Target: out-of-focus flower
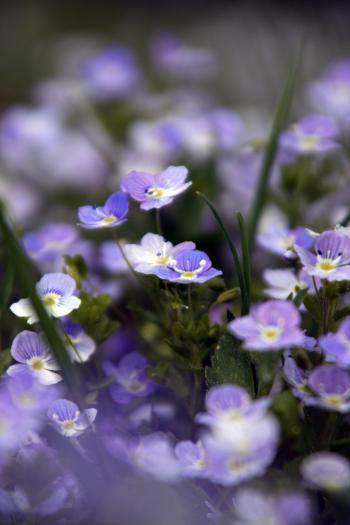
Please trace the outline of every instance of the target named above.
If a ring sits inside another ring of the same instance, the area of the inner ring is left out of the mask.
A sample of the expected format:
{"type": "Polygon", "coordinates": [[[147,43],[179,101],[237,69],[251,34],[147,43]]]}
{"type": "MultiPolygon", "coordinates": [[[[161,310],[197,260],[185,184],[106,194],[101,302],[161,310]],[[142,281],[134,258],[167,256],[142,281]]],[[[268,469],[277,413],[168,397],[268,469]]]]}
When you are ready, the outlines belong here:
{"type": "Polygon", "coordinates": [[[96,408],[90,408],[86,409],[81,412],[76,404],[69,400],[62,398],[54,401],[50,406],[48,410],[48,418],[57,430],[63,435],[67,437],[76,437],[83,433],[86,429],[90,427],[96,418],[97,412],[96,408]]]}
{"type": "Polygon", "coordinates": [[[70,248],[77,239],[78,235],[76,228],[70,224],[60,223],[50,223],[45,225],[37,231],[28,233],[23,236],[23,245],[29,256],[40,263],[47,264],[54,263],[61,260],[62,256],[68,253],[70,248]]]}
{"type": "Polygon", "coordinates": [[[199,441],[196,443],[189,441],[182,441],[177,444],[175,448],[175,454],[179,462],[182,477],[197,478],[208,477],[208,465],[206,457],[206,452],[203,443],[199,441]]]}
{"type": "Polygon", "coordinates": [[[166,436],[160,433],[155,433],[142,437],[132,453],[132,464],[141,470],[164,482],[175,482],[179,480],[180,470],[179,464],[175,456],[173,447],[166,436]]]}
{"type": "Polygon", "coordinates": [[[162,267],[173,267],[176,263],[175,256],[183,251],[194,250],[196,245],[192,242],[188,241],[173,246],[171,242],[165,240],[162,236],[151,233],[147,233],[142,238],[139,244],[128,244],[124,246],[125,253],[135,271],[146,274],[150,274],[154,273],[155,269],[162,267]]]}
{"type": "Polygon", "coordinates": [[[303,493],[292,491],[285,491],[281,493],[272,494],[249,487],[245,487],[238,490],[233,499],[233,505],[235,520],[235,525],[261,525],[269,523],[279,525],[311,525],[311,507],[309,499],[303,493]]]}
{"type": "Polygon", "coordinates": [[[12,376],[16,376],[18,373],[29,372],[37,379],[40,384],[45,385],[51,385],[61,381],[61,377],[56,371],[60,369],[49,352],[47,347],[42,337],[34,332],[25,330],[18,334],[13,341],[11,348],[11,355],[19,364],[12,365],[7,369],[7,373],[12,376]]]}
{"type": "MultiPolygon", "coordinates": [[[[119,247],[115,241],[106,241],[101,244],[100,249],[99,264],[102,268],[104,270],[112,274],[123,274],[129,271],[128,266],[119,247]]],[[[125,252],[125,246],[124,249],[125,252]]]]}
{"type": "Polygon", "coordinates": [[[81,326],[73,321],[69,318],[63,319],[63,328],[65,333],[68,337],[71,344],[67,346],[67,351],[68,351],[72,360],[76,362],[84,362],[88,361],[95,351],[96,345],[93,339],[86,334],[81,326]]]}
{"type": "Polygon", "coordinates": [[[181,41],[177,36],[170,34],[161,34],[154,38],[151,49],[153,62],[160,72],[174,79],[202,79],[212,75],[215,70],[215,60],[210,50],[202,48],[197,48],[188,46],[181,41]]]}
{"type": "Polygon", "coordinates": [[[328,410],[342,413],[346,413],[350,411],[350,375],[344,370],[336,366],[330,365],[317,366],[310,374],[307,384],[313,395],[303,396],[303,401],[306,405],[315,406],[328,410]]]}
{"type": "Polygon", "coordinates": [[[215,277],[222,275],[222,272],[212,267],[211,261],[206,253],[198,250],[185,250],[176,254],[174,258],[175,262],[169,268],[160,267],[154,271],[154,274],[158,276],[159,278],[183,284],[189,284],[194,283],[201,284],[215,277]]]}
{"type": "Polygon", "coordinates": [[[284,355],[284,361],[283,370],[284,376],[286,380],[292,387],[292,391],[295,396],[302,399],[312,396],[312,393],[310,389],[307,384],[308,375],[305,371],[298,366],[292,355],[287,352],[284,355]]]}
{"type": "Polygon", "coordinates": [[[281,134],[280,141],[280,149],[287,154],[298,155],[326,155],[333,152],[339,148],[339,144],[335,141],[339,133],[336,122],[330,117],[322,115],[309,115],[297,123],[291,126],[291,128],[281,134]]]}
{"type": "Polygon", "coordinates": [[[332,361],[338,366],[346,368],[350,368],[350,319],[344,319],[336,333],[329,333],[320,337],[319,342],[321,349],[325,354],[327,361],[332,361]]]}
{"type": "Polygon", "coordinates": [[[79,208],[78,213],[80,223],[78,224],[86,229],[111,228],[118,227],[126,221],[129,207],[128,196],[122,192],[114,193],[108,198],[103,206],[83,206],[79,208]]]}
{"type": "Polygon", "coordinates": [[[257,238],[259,244],[267,250],[282,256],[288,259],[297,259],[296,247],[310,248],[313,244],[314,240],[305,228],[301,228],[291,229],[282,227],[280,228],[272,227],[269,231],[259,234],[257,238]]]}
{"type": "Polygon", "coordinates": [[[206,397],[206,407],[207,413],[201,413],[196,416],[196,420],[200,423],[208,425],[214,424],[218,421],[225,421],[232,422],[240,420],[244,418],[256,417],[258,418],[265,414],[271,402],[268,398],[261,398],[257,401],[253,401],[248,393],[241,387],[237,385],[221,385],[216,387],[212,387],[209,391],[206,397]]]}
{"type": "Polygon", "coordinates": [[[51,402],[59,396],[60,388],[51,386],[49,389],[47,385],[52,383],[45,382],[45,383],[40,382],[41,378],[39,374],[32,374],[25,371],[21,371],[11,376],[11,380],[7,384],[7,388],[12,400],[14,406],[19,410],[34,414],[39,425],[42,418],[43,412],[46,411],[51,402]]]}
{"type": "Polygon", "coordinates": [[[187,168],[183,166],[170,166],[164,171],[157,175],[134,171],[123,177],[121,183],[121,187],[123,191],[129,193],[132,198],[140,203],[141,209],[148,210],[155,208],[160,208],[172,202],[174,197],[186,190],[193,182],[185,182],[188,172],[187,168]]]}
{"type": "Polygon", "coordinates": [[[350,485],[350,462],[344,457],[338,454],[330,452],[317,452],[304,459],[301,465],[301,473],[304,479],[314,487],[329,492],[336,492],[349,489],[350,485]]]}
{"type": "Polygon", "coordinates": [[[337,231],[325,231],[316,239],[315,246],[315,254],[300,246],[296,246],[296,251],[300,259],[304,269],[309,275],[330,281],[350,280],[350,238],[337,231]]]}
{"type": "MultiPolygon", "coordinates": [[[[49,314],[55,317],[62,317],[67,315],[80,306],[81,300],[73,294],[76,288],[76,283],[70,276],[62,273],[48,273],[42,277],[35,287],[38,294],[49,314]]],[[[30,324],[36,323],[38,320],[36,313],[31,303],[30,299],[23,299],[11,305],[10,310],[17,316],[27,318],[27,322],[30,324]]]]}
{"type": "Polygon", "coordinates": [[[313,283],[311,278],[305,271],[301,271],[296,274],[294,271],[289,269],[283,270],[278,269],[274,270],[266,269],[263,274],[265,282],[269,285],[269,288],[265,289],[265,294],[269,297],[274,299],[285,300],[290,296],[294,299],[300,291],[308,289],[308,293],[314,293],[313,283]]]}
{"type": "Polygon", "coordinates": [[[271,300],[253,307],[250,314],[234,320],[229,325],[229,330],[236,336],[244,341],[244,346],[247,350],[264,351],[279,350],[293,346],[302,345],[304,340],[305,336],[300,327],[300,313],[294,304],[288,301],[271,300]]]}
{"type": "Polygon", "coordinates": [[[114,379],[116,383],[110,387],[110,393],[114,401],[120,404],[126,404],[136,398],[145,397],[149,395],[154,391],[155,385],[146,375],[146,369],[148,365],[147,359],[137,352],[132,352],[122,357],[117,366],[108,361],[103,362],[103,367],[106,374],[114,379]]]}
{"type": "Polygon", "coordinates": [[[86,90],[91,97],[98,101],[106,101],[122,99],[130,97],[140,85],[141,79],[140,71],[136,63],[133,53],[128,48],[115,46],[105,49],[85,62],[82,66],[81,71],[81,79],[86,90]]]}
{"type": "Polygon", "coordinates": [[[322,77],[312,82],[309,87],[309,97],[312,105],[316,110],[334,117],[341,126],[347,131],[349,130],[350,121],[349,117],[350,107],[350,61],[346,60],[333,64],[327,68],[322,77]]]}

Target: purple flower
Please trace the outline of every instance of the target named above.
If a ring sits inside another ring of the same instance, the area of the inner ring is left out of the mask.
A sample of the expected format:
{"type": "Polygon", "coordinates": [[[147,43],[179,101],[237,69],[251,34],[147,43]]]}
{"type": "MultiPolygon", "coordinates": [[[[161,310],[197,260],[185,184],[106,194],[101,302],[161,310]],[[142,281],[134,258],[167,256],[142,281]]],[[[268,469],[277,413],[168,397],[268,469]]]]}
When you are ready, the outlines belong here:
{"type": "Polygon", "coordinates": [[[187,241],[174,246],[173,246],[171,242],[165,240],[162,236],[156,234],[148,233],[143,236],[139,244],[128,244],[124,246],[125,253],[130,263],[137,272],[148,274],[153,274],[160,268],[173,267],[176,263],[175,256],[184,251],[194,250],[196,246],[193,242],[187,241]]]}
{"type": "MultiPolygon", "coordinates": [[[[49,273],[44,275],[36,285],[36,290],[49,314],[56,318],[68,315],[75,309],[79,308],[81,301],[78,297],[74,296],[76,285],[75,281],[68,275],[61,273],[49,273]]],[[[27,318],[28,324],[35,324],[38,320],[36,313],[31,303],[30,299],[23,299],[11,305],[10,310],[17,316],[27,318]]]]}
{"type": "Polygon", "coordinates": [[[103,366],[105,373],[115,379],[116,384],[113,384],[110,388],[110,394],[115,402],[121,404],[126,404],[136,398],[145,397],[151,394],[154,390],[155,384],[149,380],[146,374],[146,369],[148,365],[147,359],[137,352],[132,352],[121,358],[117,367],[108,361],[103,362],[103,366]]]}
{"type": "Polygon", "coordinates": [[[7,373],[12,376],[16,376],[18,373],[29,372],[34,375],[38,382],[43,385],[50,385],[61,381],[61,377],[57,372],[58,366],[50,354],[46,345],[41,336],[33,332],[25,330],[16,336],[12,344],[11,351],[12,356],[19,364],[12,365],[7,369],[7,373]]]}
{"type": "Polygon", "coordinates": [[[68,318],[63,320],[63,326],[65,334],[68,336],[71,343],[67,348],[67,350],[72,360],[76,362],[84,362],[88,361],[95,351],[96,347],[94,340],[85,333],[80,325],[68,318]]]}
{"type": "Polygon", "coordinates": [[[102,101],[116,100],[130,96],[140,84],[140,73],[132,53],[129,49],[122,47],[112,47],[104,50],[95,56],[86,61],[82,68],[82,80],[90,96],[97,100],[102,101]]]}
{"type": "Polygon", "coordinates": [[[285,492],[274,494],[270,494],[265,491],[260,491],[254,488],[246,487],[238,490],[233,499],[234,507],[234,512],[236,519],[234,522],[237,525],[252,525],[265,524],[269,523],[279,525],[310,525],[311,511],[311,506],[309,501],[304,494],[296,492],[285,492]]]}
{"type": "Polygon", "coordinates": [[[315,368],[310,374],[307,385],[314,395],[313,397],[308,397],[302,398],[305,404],[343,413],[350,412],[350,376],[345,370],[333,365],[323,365],[315,368]]]}
{"type": "Polygon", "coordinates": [[[125,193],[117,192],[111,195],[105,202],[104,206],[84,206],[79,208],[78,213],[80,222],[79,225],[87,229],[112,228],[119,226],[125,222],[128,211],[129,204],[128,201],[128,197],[125,193]]]}
{"type": "Polygon", "coordinates": [[[208,465],[206,457],[206,452],[203,443],[199,441],[196,443],[189,441],[182,441],[177,444],[175,448],[175,454],[179,462],[182,476],[190,478],[204,478],[208,476],[208,465]]]}
{"type": "Polygon", "coordinates": [[[46,411],[51,402],[58,397],[60,388],[52,387],[48,388],[45,382],[45,386],[40,382],[40,378],[34,375],[24,371],[25,372],[16,373],[7,384],[7,388],[12,400],[14,406],[21,411],[35,414],[38,422],[40,414],[46,411]]]}
{"type": "MultiPolygon", "coordinates": [[[[128,266],[119,247],[115,241],[106,241],[101,244],[100,249],[99,265],[106,271],[113,274],[123,274],[129,271],[128,266]]],[[[124,250],[126,254],[126,251],[124,246],[124,250]]]]}
{"type": "Polygon", "coordinates": [[[260,351],[279,350],[295,346],[302,345],[305,337],[300,327],[301,320],[299,311],[294,304],[288,301],[271,300],[253,307],[250,314],[234,320],[229,325],[229,330],[237,337],[244,341],[244,346],[247,350],[260,351]]]}
{"type": "Polygon", "coordinates": [[[315,254],[300,246],[296,246],[296,250],[304,269],[309,275],[330,281],[350,280],[350,239],[343,234],[337,231],[325,231],[317,239],[315,245],[315,254]]]}
{"type": "Polygon", "coordinates": [[[323,336],[319,340],[319,344],[326,357],[327,361],[332,361],[338,366],[346,368],[350,368],[350,319],[346,319],[341,323],[340,327],[336,333],[329,333],[323,336]]]}
{"type": "Polygon", "coordinates": [[[298,366],[292,355],[286,352],[284,356],[284,361],[283,370],[284,376],[286,380],[292,387],[292,391],[295,396],[299,398],[304,399],[313,395],[310,389],[307,384],[308,377],[306,372],[298,366]]]}
{"type": "Polygon", "coordinates": [[[78,236],[75,227],[69,224],[59,223],[46,224],[46,225],[36,232],[27,233],[23,237],[23,245],[29,256],[40,263],[48,264],[60,261],[63,255],[69,253],[69,249],[77,239],[78,236]]]}
{"type": "Polygon", "coordinates": [[[173,282],[184,284],[189,284],[194,283],[201,284],[215,277],[222,275],[222,272],[212,267],[211,261],[205,252],[197,250],[188,250],[188,249],[176,254],[174,258],[175,261],[170,268],[161,267],[152,272],[160,278],[173,282]]]}
{"type": "Polygon", "coordinates": [[[269,286],[269,288],[265,289],[265,294],[269,297],[274,299],[285,300],[290,296],[294,299],[299,291],[308,289],[309,293],[314,293],[313,283],[311,277],[306,272],[302,270],[296,274],[293,270],[286,269],[286,270],[275,269],[275,270],[268,269],[264,271],[264,280],[269,286]]]}
{"type": "Polygon", "coordinates": [[[95,419],[98,411],[94,408],[86,409],[81,413],[77,405],[71,401],[62,398],[54,401],[50,406],[47,414],[49,419],[56,429],[63,435],[67,437],[76,437],[83,433],[87,428],[91,426],[95,419]]]}
{"type": "Polygon", "coordinates": [[[317,155],[322,155],[331,153],[340,147],[335,140],[338,134],[338,128],[335,121],[331,118],[323,115],[309,115],[286,131],[281,134],[280,143],[280,147],[287,153],[306,155],[310,154],[317,155]]]}
{"type": "Polygon", "coordinates": [[[251,397],[244,389],[237,385],[231,385],[230,384],[213,387],[208,392],[206,398],[206,407],[207,413],[201,413],[197,415],[196,420],[201,424],[211,425],[220,420],[231,422],[245,418],[252,417],[260,417],[266,413],[271,401],[267,398],[261,398],[256,401],[252,401],[251,397]]]}
{"type": "Polygon", "coordinates": [[[258,241],[261,246],[267,250],[282,256],[288,259],[296,259],[297,257],[296,250],[297,252],[297,247],[310,248],[314,242],[312,237],[305,228],[297,228],[293,229],[285,228],[277,228],[273,227],[268,231],[258,235],[258,241]]]}
{"type": "Polygon", "coordinates": [[[316,109],[333,117],[348,131],[350,122],[349,118],[350,106],[350,61],[346,60],[331,65],[320,79],[312,82],[309,89],[310,99],[311,103],[316,109]]]}
{"type": "Polygon", "coordinates": [[[183,166],[170,166],[164,171],[156,175],[141,172],[133,171],[122,178],[121,189],[125,192],[129,193],[133,199],[141,203],[141,209],[148,210],[155,208],[159,208],[172,202],[174,197],[186,190],[193,182],[185,182],[188,172],[187,168],[183,166]]]}
{"type": "Polygon", "coordinates": [[[304,459],[301,465],[301,472],[304,479],[310,484],[317,489],[325,490],[329,492],[335,492],[350,489],[350,462],[344,457],[338,454],[330,452],[319,452],[311,455],[304,459]]]}
{"type": "Polygon", "coordinates": [[[179,464],[174,454],[174,450],[167,437],[159,432],[142,437],[132,453],[132,464],[141,470],[164,482],[174,482],[178,481],[180,472],[179,464]]]}

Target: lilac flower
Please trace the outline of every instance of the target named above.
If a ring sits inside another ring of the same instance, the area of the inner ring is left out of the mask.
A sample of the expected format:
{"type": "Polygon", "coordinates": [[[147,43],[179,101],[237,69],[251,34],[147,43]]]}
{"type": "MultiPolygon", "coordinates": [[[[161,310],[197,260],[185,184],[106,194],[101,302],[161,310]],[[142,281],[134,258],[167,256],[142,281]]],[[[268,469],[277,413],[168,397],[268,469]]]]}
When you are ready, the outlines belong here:
{"type": "Polygon", "coordinates": [[[203,443],[199,441],[196,443],[189,441],[182,441],[177,444],[175,448],[175,454],[179,462],[182,476],[190,478],[197,478],[208,477],[208,466],[206,456],[206,452],[203,443]]]}
{"type": "Polygon", "coordinates": [[[79,225],[87,229],[112,228],[119,226],[127,220],[126,217],[128,213],[128,197],[125,193],[117,192],[111,195],[105,202],[104,206],[84,206],[79,208],[78,214],[80,222],[79,225]]]}
{"type": "Polygon", "coordinates": [[[186,45],[177,37],[171,34],[161,34],[156,37],[152,44],[152,58],[157,68],[162,72],[173,78],[196,79],[211,76],[214,70],[215,62],[214,58],[210,51],[206,49],[190,47],[186,45]]]}
{"type": "Polygon", "coordinates": [[[45,383],[45,387],[40,381],[40,377],[38,377],[25,371],[14,374],[8,383],[7,388],[12,400],[14,406],[21,411],[35,414],[37,423],[41,423],[39,417],[58,396],[60,388],[54,387],[47,388],[47,383],[45,383]]]}
{"type": "Polygon", "coordinates": [[[153,208],[160,208],[172,202],[174,197],[186,190],[193,182],[185,182],[188,172],[187,168],[183,166],[170,166],[164,171],[156,175],[140,172],[133,171],[122,178],[121,187],[123,191],[129,193],[132,198],[141,203],[140,207],[145,210],[149,210],[153,208]]]}
{"type": "Polygon", "coordinates": [[[313,395],[310,389],[307,384],[308,376],[306,372],[298,366],[292,355],[287,352],[284,355],[284,361],[283,370],[284,376],[286,380],[292,387],[292,391],[295,396],[299,398],[304,399],[313,395]]]}
{"type": "Polygon", "coordinates": [[[262,233],[258,235],[258,241],[261,246],[267,250],[282,256],[288,259],[296,259],[297,257],[296,250],[297,252],[297,247],[310,248],[313,244],[313,239],[312,237],[305,228],[297,228],[293,229],[272,227],[269,231],[262,233]]]}
{"type": "Polygon", "coordinates": [[[50,406],[48,412],[48,418],[57,430],[63,435],[67,437],[76,437],[83,433],[88,428],[91,426],[95,419],[98,411],[94,408],[86,409],[81,413],[77,405],[69,400],[61,398],[54,401],[50,406]]]}
{"type": "Polygon", "coordinates": [[[146,369],[148,365],[147,359],[137,352],[132,352],[121,358],[117,367],[108,361],[103,362],[103,367],[106,374],[114,378],[116,383],[110,387],[110,393],[114,401],[120,404],[126,404],[136,398],[145,397],[151,394],[154,390],[155,384],[149,380],[146,374],[146,369]]]}
{"type": "Polygon", "coordinates": [[[146,274],[153,274],[158,268],[174,267],[176,264],[175,256],[181,252],[195,249],[195,244],[189,241],[173,246],[171,242],[167,241],[161,236],[156,234],[149,233],[144,235],[139,244],[129,244],[124,246],[125,253],[135,271],[146,274]]]}
{"type": "Polygon", "coordinates": [[[346,319],[341,323],[340,327],[336,333],[329,333],[323,336],[319,340],[319,344],[326,357],[327,361],[334,362],[338,367],[349,368],[350,366],[350,319],[346,319]]]}
{"type": "MultiPolygon", "coordinates": [[[[81,300],[77,297],[73,295],[76,287],[75,281],[68,275],[61,273],[48,273],[42,277],[36,286],[36,290],[48,313],[55,318],[62,317],[67,315],[80,306],[81,300]]],[[[35,324],[38,320],[36,313],[29,299],[23,299],[11,305],[10,310],[17,316],[27,318],[28,324],[35,324]]]]}
{"type": "Polygon", "coordinates": [[[48,349],[41,336],[33,332],[25,330],[18,334],[13,341],[11,349],[11,355],[19,364],[12,365],[7,369],[7,373],[12,376],[25,372],[29,372],[34,375],[38,382],[43,385],[51,385],[61,381],[61,377],[56,371],[60,369],[57,364],[49,353],[48,349]]]}
{"type": "Polygon", "coordinates": [[[350,62],[346,60],[331,65],[320,79],[312,82],[309,89],[310,99],[311,103],[316,109],[333,117],[347,130],[349,129],[350,93],[350,62]]]}
{"type": "Polygon", "coordinates": [[[245,418],[256,417],[260,417],[266,413],[271,400],[267,398],[261,398],[257,401],[253,401],[248,393],[241,387],[237,385],[231,385],[230,384],[213,387],[208,392],[206,398],[206,407],[207,413],[201,413],[196,416],[196,420],[200,423],[208,425],[214,424],[218,421],[237,421],[245,418]]]}
{"type": "Polygon", "coordinates": [[[132,453],[132,464],[139,469],[164,482],[175,482],[179,480],[180,468],[174,453],[174,450],[167,437],[160,433],[154,433],[141,438],[137,446],[132,453]]]}
{"type": "Polygon", "coordinates": [[[201,284],[215,277],[222,275],[222,272],[212,267],[211,261],[205,252],[197,250],[189,250],[187,249],[176,254],[174,258],[175,260],[171,267],[167,268],[161,267],[154,271],[154,274],[163,279],[173,282],[184,284],[196,283],[201,284]]]}
{"type": "Polygon", "coordinates": [[[287,153],[306,155],[310,154],[317,155],[323,155],[331,153],[340,147],[335,140],[338,134],[338,128],[335,121],[331,118],[323,115],[310,115],[305,117],[300,121],[289,129],[281,134],[280,143],[280,147],[287,153]]]}
{"type": "Polygon", "coordinates": [[[279,439],[279,427],[275,417],[268,415],[264,415],[259,418],[245,418],[237,421],[219,420],[212,426],[212,435],[203,438],[208,465],[208,476],[211,481],[227,486],[236,485],[246,479],[263,474],[275,456],[279,439]]]}
{"type": "Polygon", "coordinates": [[[73,225],[61,223],[50,223],[52,224],[47,224],[38,231],[25,234],[23,237],[23,245],[29,256],[40,263],[49,264],[61,260],[62,256],[69,253],[69,250],[72,245],[77,239],[77,231],[73,225]]]}
{"type": "Polygon", "coordinates": [[[330,281],[350,280],[350,239],[340,232],[336,231],[325,231],[317,239],[315,245],[315,254],[300,246],[295,247],[304,269],[309,275],[330,281]]]}
{"type": "MultiPolygon", "coordinates": [[[[106,271],[113,274],[121,274],[125,273],[129,271],[128,266],[119,247],[115,241],[106,241],[101,244],[100,249],[99,265],[106,271]]],[[[125,252],[125,246],[124,249],[125,252]]]]}
{"type": "Polygon", "coordinates": [[[265,491],[260,491],[254,488],[248,487],[238,489],[233,500],[235,520],[235,525],[260,525],[269,523],[279,525],[311,525],[311,506],[309,501],[304,494],[297,492],[283,492],[279,494],[270,494],[265,491]]]}
{"type": "Polygon", "coordinates": [[[301,472],[304,479],[310,484],[317,489],[325,490],[328,492],[335,492],[350,489],[350,462],[344,457],[338,454],[330,452],[319,452],[311,455],[304,459],[301,466],[301,472]]]}
{"type": "Polygon", "coordinates": [[[116,100],[130,96],[140,84],[140,73],[132,53],[129,49],[115,46],[104,50],[95,56],[86,61],[82,68],[82,80],[90,96],[97,100],[102,101],[116,100]]]}
{"type": "Polygon", "coordinates": [[[253,307],[250,314],[234,320],[229,325],[229,330],[236,336],[244,341],[244,346],[247,350],[260,351],[279,350],[303,344],[305,336],[300,328],[300,313],[293,303],[286,301],[271,300],[253,307]]]}
{"type": "Polygon", "coordinates": [[[304,403],[308,405],[315,406],[328,410],[346,413],[350,411],[350,375],[344,370],[332,365],[331,366],[323,365],[315,368],[310,374],[307,385],[315,396],[311,397],[307,397],[303,398],[304,403]]]}
{"type": "Polygon", "coordinates": [[[303,270],[296,274],[293,270],[285,269],[287,270],[278,270],[280,269],[272,270],[269,269],[264,271],[264,280],[269,286],[269,288],[265,289],[265,294],[269,297],[275,299],[284,300],[291,296],[294,299],[301,290],[309,289],[309,293],[314,293],[313,283],[311,277],[303,270]]]}
{"type": "Polygon", "coordinates": [[[68,318],[63,320],[63,326],[65,334],[67,335],[71,343],[67,348],[67,350],[72,360],[76,362],[84,362],[88,361],[95,351],[96,347],[94,340],[85,333],[80,325],[68,318]]]}

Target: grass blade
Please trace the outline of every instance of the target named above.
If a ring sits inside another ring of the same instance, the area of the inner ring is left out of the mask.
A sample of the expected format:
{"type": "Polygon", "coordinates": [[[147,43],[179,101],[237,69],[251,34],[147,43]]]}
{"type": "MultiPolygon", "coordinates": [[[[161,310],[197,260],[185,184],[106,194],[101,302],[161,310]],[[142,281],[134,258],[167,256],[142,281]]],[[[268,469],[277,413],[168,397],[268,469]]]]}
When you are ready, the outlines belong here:
{"type": "Polygon", "coordinates": [[[33,267],[29,259],[23,252],[17,239],[4,215],[4,207],[0,203],[0,229],[2,236],[4,249],[7,254],[8,260],[11,264],[15,275],[15,282],[24,297],[28,297],[31,301],[40,322],[41,329],[44,333],[52,353],[60,366],[62,371],[62,375],[65,381],[72,386],[76,381],[76,371],[72,364],[67,351],[53,320],[49,317],[44,306],[36,293],[35,282],[33,278],[33,267]]]}
{"type": "Polygon", "coordinates": [[[245,225],[243,217],[241,213],[237,213],[237,220],[239,228],[240,237],[242,254],[242,261],[243,275],[245,282],[245,286],[247,298],[247,312],[243,312],[248,314],[250,306],[251,284],[251,269],[249,248],[247,234],[245,225]]]}
{"type": "Polygon", "coordinates": [[[294,64],[290,67],[288,76],[280,99],[276,110],[261,170],[258,184],[256,190],[249,223],[248,236],[248,241],[250,249],[254,245],[257,227],[265,204],[268,188],[268,183],[277,151],[280,133],[285,125],[291,104],[297,74],[300,64],[303,46],[302,45],[294,64]]]}
{"type": "Polygon", "coordinates": [[[211,210],[221,229],[228,244],[234,261],[235,269],[237,273],[238,280],[241,293],[241,299],[242,303],[241,308],[241,312],[243,315],[248,312],[249,308],[249,303],[246,290],[245,281],[238,254],[233,242],[222,220],[215,207],[212,203],[202,192],[196,191],[196,194],[200,196],[206,203],[211,210]]]}

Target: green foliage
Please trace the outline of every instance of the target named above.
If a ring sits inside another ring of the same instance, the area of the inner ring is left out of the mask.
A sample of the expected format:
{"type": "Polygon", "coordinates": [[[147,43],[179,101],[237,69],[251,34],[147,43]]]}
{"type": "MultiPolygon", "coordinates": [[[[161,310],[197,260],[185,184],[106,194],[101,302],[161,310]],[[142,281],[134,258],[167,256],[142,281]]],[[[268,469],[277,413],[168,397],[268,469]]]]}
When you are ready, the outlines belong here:
{"type": "Polygon", "coordinates": [[[6,371],[10,364],[11,364],[12,358],[10,351],[10,349],[5,349],[0,352],[0,376],[2,376],[6,371]]]}
{"type": "Polygon", "coordinates": [[[97,296],[93,296],[84,291],[80,293],[81,303],[80,308],[72,313],[73,319],[84,327],[87,333],[97,342],[101,342],[107,339],[118,328],[119,324],[108,316],[108,310],[112,302],[111,296],[105,294],[97,296]]]}
{"type": "Polygon", "coordinates": [[[272,384],[275,378],[279,368],[280,360],[280,352],[251,352],[251,358],[253,363],[255,367],[257,377],[258,387],[258,396],[268,395],[271,389],[272,384]]]}
{"type": "Polygon", "coordinates": [[[254,391],[254,386],[249,353],[240,349],[238,343],[231,334],[224,334],[219,341],[219,343],[211,359],[211,366],[206,368],[205,373],[207,384],[209,388],[213,386],[228,383],[240,385],[253,395],[254,391]]]}
{"type": "Polygon", "coordinates": [[[86,279],[88,274],[88,270],[85,261],[81,255],[76,255],[72,256],[66,255],[64,258],[66,270],[67,273],[76,281],[78,288],[81,288],[82,282],[86,279]]]}
{"type": "Polygon", "coordinates": [[[301,429],[300,420],[297,401],[291,392],[286,390],[273,398],[272,406],[272,410],[279,419],[285,439],[295,440],[300,437],[301,429]]]}

